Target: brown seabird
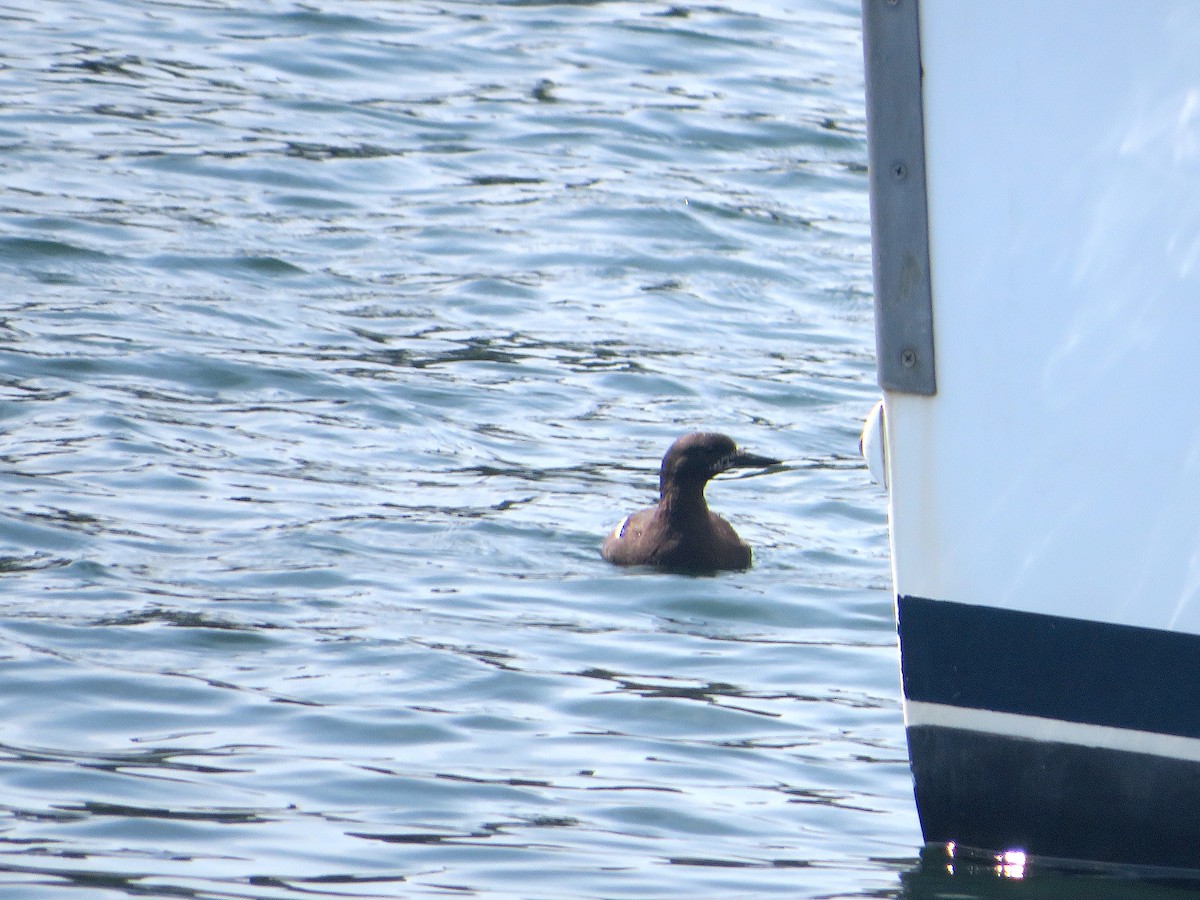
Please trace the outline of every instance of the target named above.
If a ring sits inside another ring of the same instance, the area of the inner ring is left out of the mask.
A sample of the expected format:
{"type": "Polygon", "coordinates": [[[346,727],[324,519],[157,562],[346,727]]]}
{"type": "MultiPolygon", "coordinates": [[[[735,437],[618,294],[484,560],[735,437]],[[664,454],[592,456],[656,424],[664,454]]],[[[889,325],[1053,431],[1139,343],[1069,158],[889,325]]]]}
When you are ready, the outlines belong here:
{"type": "Polygon", "coordinates": [[[730,437],[719,433],[697,432],[680,437],[667,449],[660,471],[660,498],[657,505],[631,514],[624,519],[603,542],[600,554],[608,561],[621,566],[648,565],[671,571],[700,572],[749,568],[752,552],[726,520],[709,510],[704,495],[706,483],[717,474],[735,468],[756,468],[777,465],[780,460],[741,451],[730,437]]]}

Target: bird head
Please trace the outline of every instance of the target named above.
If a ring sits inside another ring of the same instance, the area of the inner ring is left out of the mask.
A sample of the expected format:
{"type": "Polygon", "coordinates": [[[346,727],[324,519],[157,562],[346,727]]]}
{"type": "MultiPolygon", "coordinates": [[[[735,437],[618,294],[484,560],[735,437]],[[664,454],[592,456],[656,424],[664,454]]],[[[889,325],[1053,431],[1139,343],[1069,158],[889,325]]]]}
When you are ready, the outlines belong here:
{"type": "Polygon", "coordinates": [[[672,444],[663,458],[660,474],[660,492],[665,492],[669,485],[696,484],[703,486],[709,479],[722,472],[737,468],[758,468],[779,464],[779,460],[740,450],[732,439],[721,433],[697,432],[682,436],[672,444]]]}

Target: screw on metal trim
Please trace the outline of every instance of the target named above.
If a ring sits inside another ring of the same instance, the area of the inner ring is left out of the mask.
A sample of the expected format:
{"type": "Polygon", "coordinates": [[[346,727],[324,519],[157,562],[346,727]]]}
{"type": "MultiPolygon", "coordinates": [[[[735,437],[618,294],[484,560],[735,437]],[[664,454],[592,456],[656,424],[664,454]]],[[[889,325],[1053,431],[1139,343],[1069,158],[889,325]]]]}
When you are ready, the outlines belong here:
{"type": "Polygon", "coordinates": [[[905,348],[901,353],[899,358],[902,366],[909,369],[915,367],[917,360],[917,354],[912,348],[905,348]]]}
{"type": "Polygon", "coordinates": [[[897,162],[892,165],[891,173],[896,180],[904,180],[907,176],[907,166],[902,162],[897,162]]]}

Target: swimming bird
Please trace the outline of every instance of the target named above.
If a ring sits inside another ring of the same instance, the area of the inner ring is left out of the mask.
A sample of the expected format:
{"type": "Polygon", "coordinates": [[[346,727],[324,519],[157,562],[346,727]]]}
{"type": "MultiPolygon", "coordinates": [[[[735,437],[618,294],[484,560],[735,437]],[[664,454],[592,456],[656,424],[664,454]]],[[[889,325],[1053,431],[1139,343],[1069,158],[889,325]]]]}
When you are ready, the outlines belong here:
{"type": "Polygon", "coordinates": [[[758,468],[779,464],[779,460],[742,451],[730,437],[718,433],[698,432],[681,436],[667,450],[660,469],[660,498],[657,505],[631,514],[621,521],[603,543],[601,553],[603,558],[617,565],[649,565],[672,571],[695,572],[744,569],[751,565],[752,552],[726,520],[709,510],[704,495],[706,483],[717,474],[735,468],[758,468]]]}

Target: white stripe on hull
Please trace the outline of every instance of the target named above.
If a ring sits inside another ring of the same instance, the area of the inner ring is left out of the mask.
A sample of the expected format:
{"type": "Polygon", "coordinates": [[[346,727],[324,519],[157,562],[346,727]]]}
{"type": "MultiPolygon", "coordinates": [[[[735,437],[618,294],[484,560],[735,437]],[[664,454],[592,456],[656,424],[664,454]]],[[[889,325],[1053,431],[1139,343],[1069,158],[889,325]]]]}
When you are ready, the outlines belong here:
{"type": "Polygon", "coordinates": [[[1044,742],[1056,742],[1200,762],[1200,739],[1106,726],[1079,723],[1025,715],[959,707],[925,702],[905,701],[905,721],[907,727],[929,726],[959,729],[1044,742]]]}

